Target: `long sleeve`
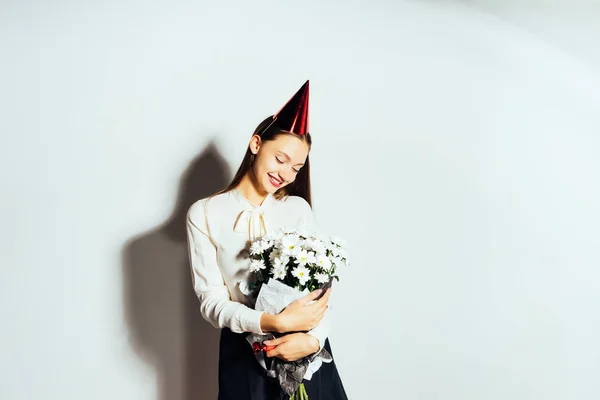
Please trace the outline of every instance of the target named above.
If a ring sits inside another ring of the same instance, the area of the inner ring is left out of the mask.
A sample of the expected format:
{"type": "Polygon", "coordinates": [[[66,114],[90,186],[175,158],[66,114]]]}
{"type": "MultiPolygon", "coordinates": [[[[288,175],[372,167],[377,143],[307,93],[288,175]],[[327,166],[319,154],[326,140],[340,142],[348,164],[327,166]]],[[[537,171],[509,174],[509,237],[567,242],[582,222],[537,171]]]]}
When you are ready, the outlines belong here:
{"type": "MultiPolygon", "coordinates": [[[[311,330],[306,333],[317,338],[320,345],[320,350],[324,347],[326,339],[329,335],[330,331],[331,306],[329,306],[319,324],[311,330]]],[[[302,198],[302,216],[300,220],[299,228],[307,230],[311,232],[319,233],[319,226],[311,206],[302,198]]]]}
{"type": "Polygon", "coordinates": [[[200,302],[201,315],[216,328],[228,327],[234,332],[238,333],[247,332],[263,334],[260,326],[260,322],[263,312],[252,309],[241,303],[231,300],[229,291],[225,283],[218,264],[216,248],[207,231],[204,203],[198,202],[192,205],[188,211],[186,221],[188,244],[188,250],[194,290],[200,302]]]}

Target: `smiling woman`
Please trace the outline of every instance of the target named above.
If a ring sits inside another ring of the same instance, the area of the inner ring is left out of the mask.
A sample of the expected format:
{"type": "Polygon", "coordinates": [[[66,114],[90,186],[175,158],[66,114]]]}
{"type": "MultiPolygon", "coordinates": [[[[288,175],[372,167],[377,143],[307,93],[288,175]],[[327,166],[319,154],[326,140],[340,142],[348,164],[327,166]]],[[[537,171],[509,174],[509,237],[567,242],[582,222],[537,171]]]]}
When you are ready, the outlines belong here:
{"type": "Polygon", "coordinates": [[[289,195],[299,196],[305,199],[308,203],[312,205],[310,186],[310,167],[309,154],[312,143],[311,135],[308,131],[308,94],[309,86],[307,81],[302,87],[275,116],[268,117],[259,124],[252,137],[243,160],[231,183],[223,192],[233,189],[239,186],[253,188],[259,193],[248,193],[251,197],[260,198],[273,189],[275,198],[282,199],[289,195]]]}
{"type": "MultiPolygon", "coordinates": [[[[267,134],[254,134],[251,139],[247,153],[248,163],[243,162],[237,174],[239,182],[234,179],[233,186],[244,185],[246,180],[254,179],[254,182],[249,182],[264,190],[263,194],[269,191],[269,185],[275,190],[283,189],[275,194],[277,198],[282,198],[286,195],[301,195],[305,193],[298,193],[299,189],[305,188],[309,192],[310,188],[309,176],[307,172],[309,163],[308,156],[310,149],[310,137],[308,133],[301,136],[276,128],[267,129],[267,134]]],[[[269,117],[265,122],[271,122],[273,117],[269,117]]]]}
{"type": "MultiPolygon", "coordinates": [[[[325,349],[332,354],[328,338],[329,306],[330,289],[320,296],[320,291],[315,291],[292,303],[279,314],[274,315],[251,308],[243,290],[250,278],[249,260],[244,251],[248,242],[264,234],[282,228],[316,230],[317,226],[312,211],[310,184],[309,154],[312,142],[308,127],[308,110],[309,82],[307,81],[279,112],[263,120],[253,133],[243,160],[231,183],[220,192],[195,202],[190,208],[187,215],[188,246],[194,289],[199,299],[202,316],[217,328],[222,328],[219,355],[219,400],[271,400],[288,398],[276,379],[269,377],[257,361],[252,348],[246,340],[248,333],[263,334],[269,332],[284,334],[269,345],[266,357],[275,357],[292,362],[325,349]]],[[[333,359],[311,374],[303,385],[310,400],[345,400],[347,396],[333,359]]]]}

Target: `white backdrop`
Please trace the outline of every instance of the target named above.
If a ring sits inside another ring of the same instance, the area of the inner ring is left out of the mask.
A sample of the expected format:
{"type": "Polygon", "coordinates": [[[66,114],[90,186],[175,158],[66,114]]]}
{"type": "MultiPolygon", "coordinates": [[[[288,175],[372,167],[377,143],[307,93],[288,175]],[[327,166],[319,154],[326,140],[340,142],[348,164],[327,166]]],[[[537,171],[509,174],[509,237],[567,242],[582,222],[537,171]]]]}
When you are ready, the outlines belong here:
{"type": "Polygon", "coordinates": [[[323,227],[349,240],[354,262],[335,289],[332,347],[350,398],[439,400],[588,399],[600,397],[600,307],[599,290],[600,158],[600,9],[597,2],[507,1],[368,1],[322,2],[241,1],[10,1],[0,2],[1,253],[0,399],[119,399],[194,400],[215,398],[218,332],[202,320],[191,288],[182,219],[190,203],[224,186],[241,159],[252,130],[262,118],[276,111],[307,79],[311,79],[311,129],[315,211],[323,227]]]}

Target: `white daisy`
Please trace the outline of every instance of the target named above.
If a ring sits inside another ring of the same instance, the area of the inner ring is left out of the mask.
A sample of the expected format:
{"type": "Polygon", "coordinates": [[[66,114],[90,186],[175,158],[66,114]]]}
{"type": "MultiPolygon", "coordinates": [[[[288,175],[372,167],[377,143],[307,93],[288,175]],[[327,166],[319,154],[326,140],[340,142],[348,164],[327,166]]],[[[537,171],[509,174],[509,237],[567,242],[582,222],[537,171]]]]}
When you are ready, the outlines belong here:
{"type": "Polygon", "coordinates": [[[340,248],[333,252],[336,257],[340,258],[341,264],[343,263],[343,265],[348,266],[350,265],[350,260],[348,251],[344,248],[340,248]]]}
{"type": "Polygon", "coordinates": [[[299,265],[292,270],[292,275],[298,279],[301,285],[303,285],[310,280],[310,272],[308,268],[299,265]]]}
{"type": "Polygon", "coordinates": [[[302,249],[297,252],[294,256],[295,256],[294,263],[304,266],[307,264],[315,263],[316,261],[315,253],[311,251],[307,251],[302,249]]]}
{"type": "Polygon", "coordinates": [[[287,271],[286,272],[286,267],[284,265],[278,264],[280,265],[274,265],[271,270],[272,276],[276,279],[282,280],[285,278],[287,271]]]}
{"type": "Polygon", "coordinates": [[[263,240],[267,241],[271,241],[276,242],[282,239],[283,233],[281,230],[277,230],[266,234],[263,236],[263,240]]]}
{"type": "Polygon", "coordinates": [[[332,263],[325,253],[318,253],[315,258],[316,258],[316,264],[321,267],[327,270],[331,267],[332,263]]]}
{"type": "Polygon", "coordinates": [[[344,258],[347,256],[347,251],[344,249],[339,247],[335,247],[331,249],[331,253],[335,256],[337,257],[344,258]]]}
{"type": "Polygon", "coordinates": [[[346,244],[345,240],[344,240],[339,237],[335,236],[331,238],[331,241],[335,244],[341,247],[347,246],[346,245],[346,244]]]}
{"type": "Polygon", "coordinates": [[[308,250],[312,250],[317,253],[324,253],[326,252],[326,248],[325,243],[317,239],[307,239],[302,247],[306,248],[308,250]]]}
{"type": "Polygon", "coordinates": [[[294,251],[299,245],[300,243],[300,239],[297,235],[293,234],[292,234],[284,236],[281,240],[281,249],[284,254],[291,255],[294,251]]]}
{"type": "Polygon", "coordinates": [[[250,263],[249,270],[252,272],[258,272],[258,271],[266,268],[266,266],[264,262],[264,260],[260,259],[258,260],[252,260],[250,263]]]}
{"type": "Polygon", "coordinates": [[[326,283],[330,280],[329,275],[328,275],[324,273],[318,273],[314,275],[318,283],[326,283]]]}
{"type": "Polygon", "coordinates": [[[315,238],[314,234],[310,231],[306,229],[302,229],[298,231],[298,234],[302,237],[306,239],[313,239],[315,238]]]}
{"type": "Polygon", "coordinates": [[[272,241],[262,240],[261,239],[260,244],[261,252],[264,252],[269,249],[273,246],[273,242],[272,241]]]}
{"type": "Polygon", "coordinates": [[[262,246],[262,241],[255,241],[251,244],[250,249],[250,253],[253,255],[257,255],[261,253],[263,251],[262,246]]]}
{"type": "Polygon", "coordinates": [[[338,255],[342,258],[348,258],[348,252],[345,248],[341,248],[339,249],[338,250],[338,255]]]}
{"type": "Polygon", "coordinates": [[[342,260],[341,257],[337,256],[330,256],[329,259],[331,263],[337,267],[341,267],[345,266],[345,265],[342,260]]]}
{"type": "Polygon", "coordinates": [[[302,251],[308,252],[308,250],[304,250],[301,246],[296,246],[289,255],[291,257],[297,259],[299,258],[302,251]]]}

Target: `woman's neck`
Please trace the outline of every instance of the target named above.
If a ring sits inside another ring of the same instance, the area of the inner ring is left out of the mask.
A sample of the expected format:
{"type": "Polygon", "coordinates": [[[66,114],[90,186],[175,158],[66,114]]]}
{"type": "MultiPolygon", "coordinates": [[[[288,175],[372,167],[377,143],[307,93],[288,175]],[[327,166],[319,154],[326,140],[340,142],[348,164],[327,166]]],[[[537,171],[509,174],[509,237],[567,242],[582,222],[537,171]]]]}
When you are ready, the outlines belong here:
{"type": "Polygon", "coordinates": [[[252,204],[256,206],[261,206],[268,194],[268,192],[258,189],[259,185],[251,174],[247,173],[236,187],[239,192],[252,204]]]}

